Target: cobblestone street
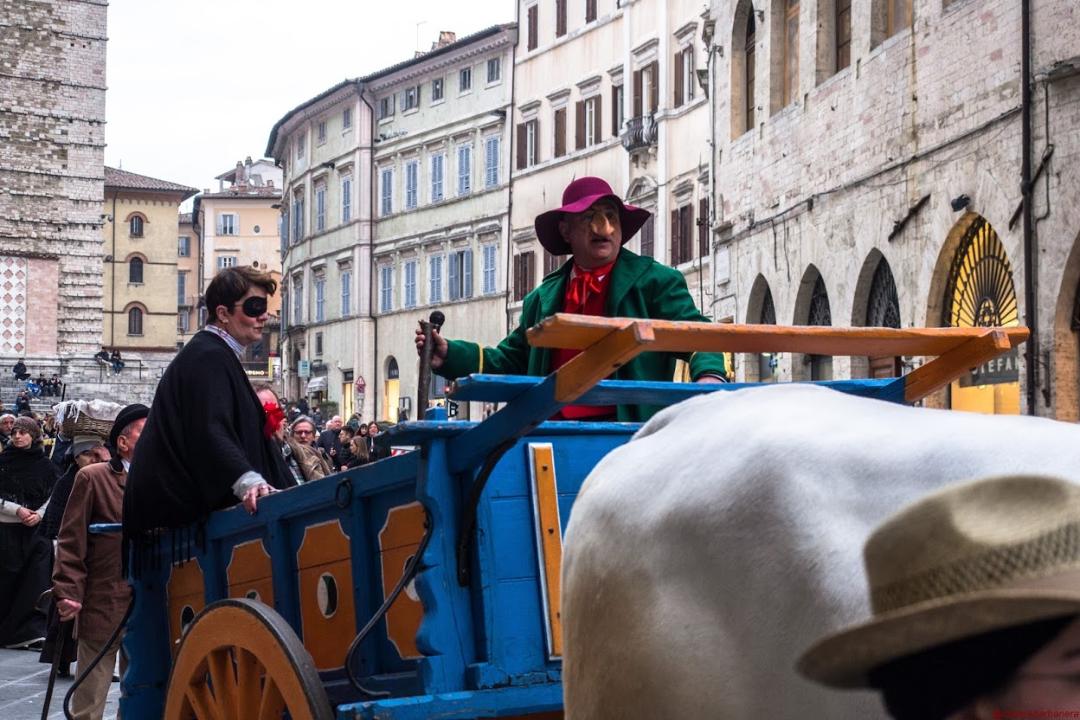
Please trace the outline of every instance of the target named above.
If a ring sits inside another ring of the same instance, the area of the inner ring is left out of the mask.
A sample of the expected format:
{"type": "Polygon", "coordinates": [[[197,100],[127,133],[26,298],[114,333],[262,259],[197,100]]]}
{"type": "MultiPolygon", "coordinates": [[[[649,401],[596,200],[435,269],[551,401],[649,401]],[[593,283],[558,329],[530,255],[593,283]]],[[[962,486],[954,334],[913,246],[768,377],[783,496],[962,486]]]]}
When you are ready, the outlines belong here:
{"type": "MultiPolygon", "coordinates": [[[[40,716],[47,686],[50,667],[38,662],[38,652],[0,649],[0,718],[7,720],[38,720],[40,716]]],[[[71,685],[71,679],[58,679],[55,685],[49,716],[50,720],[65,718],[62,709],[63,698],[71,685]]],[[[114,683],[111,687],[105,713],[106,718],[115,718],[119,696],[119,683],[114,683]]]]}

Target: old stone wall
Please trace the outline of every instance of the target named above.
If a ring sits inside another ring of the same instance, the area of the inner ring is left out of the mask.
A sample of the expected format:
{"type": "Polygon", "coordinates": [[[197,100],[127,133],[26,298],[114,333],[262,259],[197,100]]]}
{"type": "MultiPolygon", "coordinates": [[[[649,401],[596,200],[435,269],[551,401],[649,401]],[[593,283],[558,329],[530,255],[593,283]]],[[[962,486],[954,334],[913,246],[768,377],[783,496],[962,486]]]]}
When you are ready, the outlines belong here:
{"type": "MultiPolygon", "coordinates": [[[[883,40],[874,36],[872,12],[878,0],[853,4],[851,65],[837,73],[821,72],[820,9],[831,3],[802,1],[800,10],[799,91],[790,105],[775,109],[769,71],[779,52],[768,22],[758,22],[756,40],[755,127],[732,138],[743,94],[742,77],[730,51],[719,61],[717,94],[718,200],[721,211],[717,265],[731,267],[729,277],[717,277],[718,317],[730,316],[741,322],[760,322],[765,288],[771,292],[778,324],[806,324],[814,282],[821,276],[827,291],[833,325],[865,325],[870,278],[883,257],[895,278],[902,327],[942,325],[946,281],[959,241],[957,230],[977,214],[994,228],[1007,254],[1019,307],[1019,322],[1024,323],[1024,241],[1021,221],[1011,221],[1021,199],[1021,5],[1011,0],[915,0],[914,26],[883,40]],[[966,206],[954,211],[952,200],[967,196],[966,206]]],[[[1034,69],[1034,166],[1050,144],[1054,154],[1033,192],[1037,221],[1040,390],[1037,413],[1067,417],[1077,403],[1076,372],[1046,376],[1061,345],[1070,345],[1075,369],[1076,333],[1062,328],[1062,297],[1074,298],[1080,275],[1080,258],[1074,248],[1080,227],[1077,160],[1080,155],[1080,80],[1075,75],[1047,77],[1044,70],[1080,54],[1078,6],[1069,0],[1038,0],[1033,3],[1034,69]]],[[[740,2],[723,1],[713,5],[718,42],[732,48],[745,28],[740,2]]],[[[801,379],[808,372],[803,357],[782,356],[778,379],[801,379]]],[[[832,365],[835,377],[866,375],[866,360],[839,358],[832,365]]],[[[755,357],[740,358],[739,377],[753,380],[759,375],[755,357]]]]}
{"type": "Polygon", "coordinates": [[[100,342],[102,323],[102,247],[99,229],[102,224],[105,104],[106,21],[107,3],[102,0],[0,0],[0,245],[0,256],[53,259],[57,265],[58,283],[53,292],[57,309],[38,317],[34,330],[54,337],[39,344],[64,357],[93,354],[100,342]]]}

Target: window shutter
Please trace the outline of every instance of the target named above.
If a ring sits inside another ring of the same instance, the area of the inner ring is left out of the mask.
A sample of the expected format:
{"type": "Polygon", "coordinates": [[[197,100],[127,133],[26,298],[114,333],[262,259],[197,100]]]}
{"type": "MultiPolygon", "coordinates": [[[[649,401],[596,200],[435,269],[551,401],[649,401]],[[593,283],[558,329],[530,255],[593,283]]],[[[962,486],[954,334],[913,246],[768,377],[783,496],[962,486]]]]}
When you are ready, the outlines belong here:
{"type": "Polygon", "coordinates": [[[674,88],[673,107],[680,107],[683,103],[684,99],[683,94],[684,72],[684,55],[681,51],[674,55],[674,88]]]}
{"type": "Polygon", "coordinates": [[[523,271],[524,275],[524,286],[525,290],[523,296],[532,290],[535,276],[535,266],[534,264],[535,256],[534,252],[530,251],[525,254],[525,266],[523,271]]]}
{"type": "Polygon", "coordinates": [[[460,274],[460,255],[456,252],[451,252],[449,256],[449,300],[457,300],[460,296],[459,276],[460,274]]]}
{"type": "Polygon", "coordinates": [[[519,170],[526,167],[527,133],[525,122],[517,125],[517,139],[516,162],[516,166],[519,170]]]}
{"type": "Polygon", "coordinates": [[[554,143],[554,157],[562,157],[566,152],[566,107],[556,109],[554,116],[554,130],[555,134],[554,143]]]}
{"type": "Polygon", "coordinates": [[[522,259],[524,256],[519,254],[514,256],[514,301],[520,300],[525,296],[521,289],[526,286],[522,279],[523,275],[522,270],[522,259]]]}
{"type": "Polygon", "coordinates": [[[598,143],[602,140],[602,95],[597,94],[593,99],[594,105],[593,131],[594,141],[598,143]]]}
{"type": "Polygon", "coordinates": [[[463,253],[462,263],[463,265],[462,271],[463,279],[463,297],[470,298],[473,296],[473,279],[472,275],[473,265],[473,253],[472,249],[466,249],[463,253]]]}
{"type": "Polygon", "coordinates": [[[575,147],[579,150],[585,147],[585,101],[578,101],[575,105],[575,147]]]}
{"type": "Polygon", "coordinates": [[[556,0],[556,37],[560,37],[566,34],[566,29],[567,25],[566,20],[566,0],[556,0]]]}
{"type": "Polygon", "coordinates": [[[659,76],[658,61],[655,61],[649,65],[650,73],[650,103],[651,113],[659,109],[659,76]]]}
{"type": "Polygon", "coordinates": [[[681,255],[680,257],[681,245],[679,236],[680,226],[679,210],[671,210],[671,226],[670,247],[671,263],[674,267],[681,263],[681,255]]]}
{"type": "Polygon", "coordinates": [[[619,106],[619,94],[620,86],[612,86],[611,91],[611,122],[612,136],[617,137],[620,135],[620,129],[618,126],[619,106]]]}
{"type": "Polygon", "coordinates": [[[684,262],[693,258],[693,205],[685,205],[679,208],[679,229],[678,234],[679,244],[682,246],[679,255],[684,262]]]}
{"type": "Polygon", "coordinates": [[[709,225],[709,200],[706,198],[700,198],[699,203],[698,234],[699,256],[703,258],[707,257],[710,251],[709,234],[710,230],[709,225]]]}
{"type": "Polygon", "coordinates": [[[643,116],[643,78],[642,76],[643,70],[638,70],[633,73],[633,113],[635,118],[643,116]]]}
{"type": "Polygon", "coordinates": [[[597,15],[597,9],[596,0],[586,0],[586,22],[591,22],[595,20],[597,15]]]}
{"type": "Polygon", "coordinates": [[[528,10],[528,34],[527,49],[530,50],[536,49],[538,45],[538,5],[533,5],[528,10]]]}

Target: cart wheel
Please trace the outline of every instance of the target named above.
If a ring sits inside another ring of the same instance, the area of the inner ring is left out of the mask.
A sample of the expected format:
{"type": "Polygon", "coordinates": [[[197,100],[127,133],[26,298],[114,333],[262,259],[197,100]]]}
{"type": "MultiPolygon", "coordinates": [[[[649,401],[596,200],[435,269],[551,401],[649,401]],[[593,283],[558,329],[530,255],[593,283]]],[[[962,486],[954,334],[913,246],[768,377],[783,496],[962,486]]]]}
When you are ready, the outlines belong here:
{"type": "Polygon", "coordinates": [[[290,626],[269,606],[246,599],[228,599],[211,604],[196,617],[185,633],[170,674],[164,720],[281,720],[286,714],[293,720],[333,720],[334,714],[319,676],[309,655],[290,626]]]}

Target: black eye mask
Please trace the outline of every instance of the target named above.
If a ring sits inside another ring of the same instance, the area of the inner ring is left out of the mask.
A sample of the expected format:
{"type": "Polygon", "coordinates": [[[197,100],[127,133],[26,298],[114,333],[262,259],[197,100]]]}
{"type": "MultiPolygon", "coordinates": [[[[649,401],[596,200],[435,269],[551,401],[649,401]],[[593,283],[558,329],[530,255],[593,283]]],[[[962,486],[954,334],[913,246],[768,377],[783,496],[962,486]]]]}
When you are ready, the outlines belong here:
{"type": "Polygon", "coordinates": [[[247,317],[254,318],[258,318],[267,312],[267,298],[257,296],[253,296],[246,299],[242,304],[242,311],[247,317]]]}

